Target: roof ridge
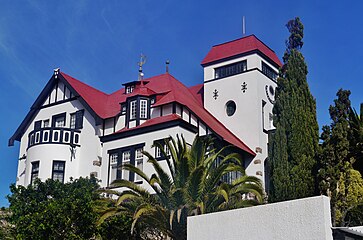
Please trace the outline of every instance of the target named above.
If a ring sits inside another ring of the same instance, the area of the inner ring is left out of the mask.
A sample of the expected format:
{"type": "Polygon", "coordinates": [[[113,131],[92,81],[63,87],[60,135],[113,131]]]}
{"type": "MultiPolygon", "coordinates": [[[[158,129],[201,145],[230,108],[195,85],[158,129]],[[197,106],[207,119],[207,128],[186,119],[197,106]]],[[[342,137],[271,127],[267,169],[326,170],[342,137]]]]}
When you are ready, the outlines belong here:
{"type": "Polygon", "coordinates": [[[76,81],[92,89],[93,90],[94,90],[107,96],[112,94],[108,94],[88,84],[69,75],[67,73],[61,72],[60,73],[60,74],[65,75],[70,78],[71,78],[76,81]]]}
{"type": "Polygon", "coordinates": [[[274,53],[276,52],[267,45],[260,39],[255,35],[253,34],[250,35],[246,36],[232,40],[222,43],[214,45],[211,47],[215,47],[227,44],[241,40],[247,38],[253,37],[265,46],[274,53]]]}

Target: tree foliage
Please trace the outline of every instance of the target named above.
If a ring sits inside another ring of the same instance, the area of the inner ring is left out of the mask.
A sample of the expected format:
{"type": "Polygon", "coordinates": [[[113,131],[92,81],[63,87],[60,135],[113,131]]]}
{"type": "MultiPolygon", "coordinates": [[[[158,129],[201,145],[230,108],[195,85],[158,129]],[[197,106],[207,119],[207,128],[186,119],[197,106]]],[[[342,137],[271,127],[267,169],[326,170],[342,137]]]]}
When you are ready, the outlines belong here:
{"type": "Polygon", "coordinates": [[[362,185],[363,181],[361,176],[358,171],[353,170],[353,164],[359,153],[355,152],[357,148],[361,143],[356,131],[359,118],[352,120],[354,112],[351,107],[351,103],[349,99],[350,91],[340,89],[337,93],[337,99],[334,100],[334,104],[329,109],[330,117],[332,121],[330,126],[323,126],[323,131],[321,135],[322,142],[319,157],[319,188],[321,193],[331,197],[331,204],[332,222],[334,226],[344,226],[351,222],[355,221],[354,216],[348,212],[353,210],[357,211],[359,205],[362,204],[363,190],[362,185]]]}
{"type": "Polygon", "coordinates": [[[0,239],[4,240],[8,240],[15,239],[14,233],[14,229],[12,225],[10,223],[9,225],[8,219],[10,215],[10,214],[9,210],[3,207],[0,210],[0,239]]]}
{"type": "MultiPolygon", "coordinates": [[[[186,230],[187,216],[207,213],[259,204],[263,202],[263,190],[260,180],[255,177],[246,176],[242,164],[239,154],[233,153],[222,155],[226,150],[225,148],[218,151],[212,147],[213,141],[208,137],[196,137],[192,146],[188,147],[184,139],[178,137],[177,140],[172,139],[165,142],[170,150],[170,157],[166,158],[167,170],[151,154],[143,152],[148,158],[148,162],[153,166],[155,173],[149,176],[134,166],[126,165],[122,167],[140,176],[148,186],[147,190],[134,183],[126,180],[118,180],[113,183],[114,187],[124,187],[128,190],[115,194],[119,196],[115,208],[111,208],[105,213],[104,218],[119,212],[126,212],[133,216],[133,229],[142,228],[148,230],[148,234],[144,234],[145,238],[155,239],[169,237],[173,239],[186,239],[186,230]],[[221,182],[222,177],[233,173],[240,176],[230,183],[221,182]],[[246,195],[255,196],[247,199],[246,195]],[[153,233],[152,229],[159,230],[153,233]]],[[[161,153],[167,156],[160,144],[161,153]]]]}
{"type": "Polygon", "coordinates": [[[27,187],[11,185],[10,187],[11,193],[8,197],[10,204],[9,208],[11,212],[9,222],[15,226],[16,237],[19,239],[88,239],[95,236],[98,216],[93,210],[95,202],[99,197],[99,194],[94,191],[99,187],[95,180],[81,178],[65,184],[49,179],[42,183],[38,178],[33,184],[27,187]]]}
{"type": "Polygon", "coordinates": [[[290,37],[286,43],[287,48],[284,55],[284,64],[280,76],[277,81],[278,85],[276,91],[276,101],[273,110],[274,118],[275,132],[270,135],[270,147],[269,151],[271,175],[269,201],[273,202],[313,196],[315,192],[315,181],[316,161],[315,159],[318,147],[319,136],[316,115],[316,102],[310,92],[306,77],[308,72],[304,58],[300,50],[303,45],[303,25],[298,17],[288,22],[287,27],[290,33],[290,37]]]}

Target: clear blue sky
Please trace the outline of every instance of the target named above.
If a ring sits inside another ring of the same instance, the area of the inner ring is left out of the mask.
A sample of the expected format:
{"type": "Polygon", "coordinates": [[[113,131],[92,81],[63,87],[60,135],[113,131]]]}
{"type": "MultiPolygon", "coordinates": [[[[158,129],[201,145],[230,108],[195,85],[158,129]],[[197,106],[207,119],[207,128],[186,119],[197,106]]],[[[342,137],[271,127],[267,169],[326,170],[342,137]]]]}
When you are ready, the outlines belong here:
{"type": "Polygon", "coordinates": [[[25,1],[1,0],[0,5],[0,105],[1,118],[0,143],[0,206],[7,205],[5,197],[9,192],[9,184],[15,182],[17,171],[18,143],[13,147],[7,147],[8,140],[25,116],[34,101],[51,76],[54,68],[59,67],[65,72],[103,91],[110,93],[120,88],[122,83],[137,79],[137,63],[140,53],[147,55],[147,62],[144,68],[146,78],[165,72],[165,60],[170,59],[170,72],[177,78],[189,86],[202,82],[203,74],[200,62],[207,53],[211,46],[241,37],[242,33],[242,15],[246,16],[247,34],[254,34],[274,50],[281,59],[285,48],[284,42],[288,35],[285,25],[288,20],[296,16],[300,16],[305,26],[305,32],[303,52],[309,68],[308,80],[311,90],[317,101],[317,109],[320,128],[329,122],[328,108],[339,88],[350,89],[353,106],[357,107],[363,100],[362,92],[363,86],[362,68],[363,46],[363,21],[361,17],[362,1],[287,1],[229,1],[210,0],[206,1],[144,0],[120,1],[115,0],[101,1],[76,1],[72,0],[60,1],[25,1]]]}

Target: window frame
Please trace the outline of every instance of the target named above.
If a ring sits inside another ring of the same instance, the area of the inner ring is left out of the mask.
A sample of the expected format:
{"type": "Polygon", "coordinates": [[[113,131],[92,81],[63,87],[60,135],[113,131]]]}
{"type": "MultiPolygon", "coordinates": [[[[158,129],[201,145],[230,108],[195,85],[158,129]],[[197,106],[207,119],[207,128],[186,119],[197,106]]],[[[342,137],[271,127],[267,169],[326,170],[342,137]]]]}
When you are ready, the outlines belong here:
{"type": "MultiPolygon", "coordinates": [[[[107,153],[109,156],[108,174],[107,185],[109,188],[109,184],[114,180],[119,179],[124,179],[124,175],[123,170],[121,168],[124,162],[123,159],[123,153],[129,151],[130,153],[130,159],[127,163],[133,164],[135,167],[137,163],[136,158],[136,150],[139,149],[143,149],[145,145],[145,143],[139,143],[141,144],[137,144],[124,147],[115,149],[108,150],[107,153]],[[111,156],[114,154],[118,156],[118,161],[116,165],[112,164],[111,163],[111,156]],[[115,179],[111,179],[112,173],[111,175],[111,170],[113,170],[116,169],[116,174],[115,179]]],[[[137,179],[137,177],[133,172],[129,172],[129,175],[127,180],[131,181],[137,184],[142,183],[142,179],[141,181],[137,179]]]]}
{"type": "Polygon", "coordinates": [[[274,81],[277,81],[278,75],[278,73],[271,67],[263,61],[261,61],[261,72],[267,77],[274,81]]]}
{"type": "Polygon", "coordinates": [[[161,160],[165,160],[166,158],[170,158],[171,153],[166,142],[167,140],[168,142],[172,139],[170,138],[163,138],[165,139],[161,139],[155,140],[153,144],[155,148],[155,155],[154,155],[156,160],[160,161],[161,160]],[[156,143],[160,144],[162,147],[164,151],[167,155],[165,156],[159,147],[159,146],[156,145],[156,143]]]}
{"type": "Polygon", "coordinates": [[[66,112],[58,114],[52,116],[52,127],[64,128],[66,125],[66,112]],[[63,118],[63,126],[56,126],[57,119],[60,119],[58,118],[63,118]]]}
{"type": "Polygon", "coordinates": [[[72,129],[76,129],[76,113],[74,112],[75,113],[71,113],[70,116],[70,128],[72,129]]]}
{"type": "Polygon", "coordinates": [[[146,99],[141,99],[139,100],[140,104],[140,119],[147,119],[148,117],[148,100],[146,99]],[[143,108],[144,106],[144,110],[143,108]]]}
{"type": "Polygon", "coordinates": [[[246,59],[244,60],[226,65],[215,68],[214,69],[214,79],[219,79],[235,75],[240,74],[247,71],[247,61],[246,59]]]}
{"type": "Polygon", "coordinates": [[[40,161],[35,161],[31,162],[31,164],[32,166],[30,180],[30,184],[34,184],[33,183],[36,178],[40,178],[39,177],[40,161]],[[37,163],[37,167],[35,170],[35,166],[37,163]],[[35,173],[36,175],[34,178],[35,173]]]}
{"type": "Polygon", "coordinates": [[[54,180],[54,174],[57,173],[61,173],[63,177],[62,176],[62,181],[59,182],[64,183],[65,177],[65,172],[66,162],[61,160],[53,160],[52,169],[52,180],[57,181],[55,180],[60,180],[58,179],[54,180]],[[56,163],[62,163],[63,165],[63,170],[58,170],[60,169],[55,170],[55,167],[56,163]]]}
{"type": "Polygon", "coordinates": [[[137,119],[137,112],[138,100],[136,99],[131,101],[130,102],[130,120],[134,120],[137,119]]]}

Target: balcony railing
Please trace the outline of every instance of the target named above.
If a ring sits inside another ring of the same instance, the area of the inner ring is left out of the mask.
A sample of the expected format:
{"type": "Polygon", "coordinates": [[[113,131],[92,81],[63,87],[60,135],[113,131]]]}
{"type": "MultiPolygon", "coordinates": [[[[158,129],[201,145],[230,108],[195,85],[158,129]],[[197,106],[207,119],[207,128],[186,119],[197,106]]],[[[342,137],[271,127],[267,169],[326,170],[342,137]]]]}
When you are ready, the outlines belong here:
{"type": "Polygon", "coordinates": [[[79,130],[69,128],[47,127],[45,128],[37,129],[30,132],[28,136],[29,141],[28,142],[28,148],[29,148],[36,145],[45,144],[62,144],[74,146],[79,146],[80,140],[80,135],[81,131],[79,130]]]}

